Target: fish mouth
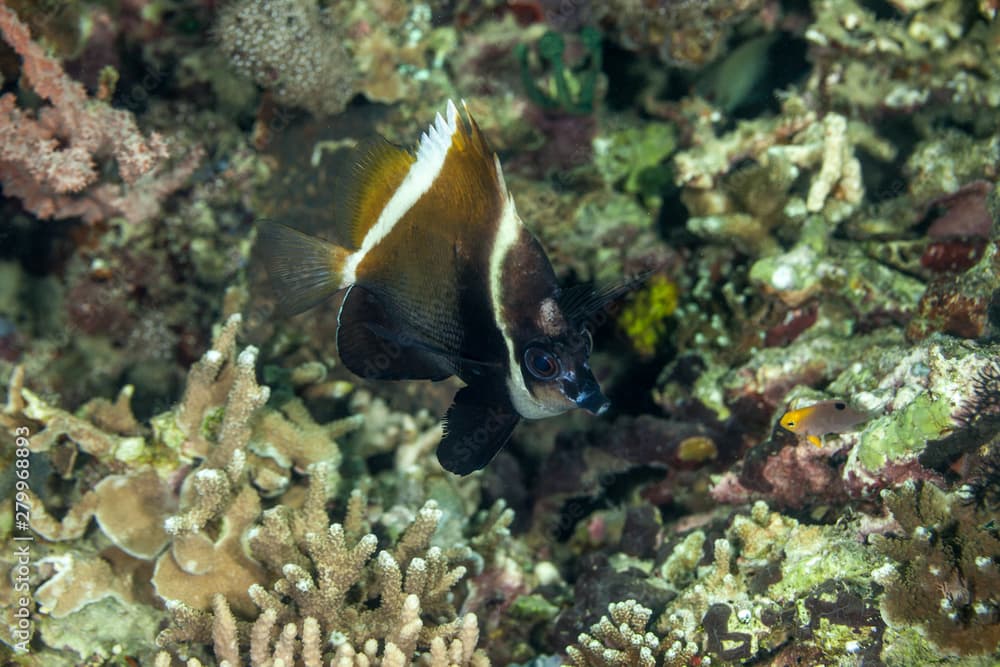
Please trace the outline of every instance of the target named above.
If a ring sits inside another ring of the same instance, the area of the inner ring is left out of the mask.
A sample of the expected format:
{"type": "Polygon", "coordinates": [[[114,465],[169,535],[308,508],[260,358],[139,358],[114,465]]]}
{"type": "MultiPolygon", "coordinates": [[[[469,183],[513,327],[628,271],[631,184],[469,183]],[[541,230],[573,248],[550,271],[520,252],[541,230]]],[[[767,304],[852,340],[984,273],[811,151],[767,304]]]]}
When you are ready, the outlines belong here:
{"type": "Polygon", "coordinates": [[[581,408],[594,415],[600,416],[605,413],[610,406],[610,402],[602,392],[595,379],[591,377],[584,381],[574,401],[577,407],[581,408]]]}

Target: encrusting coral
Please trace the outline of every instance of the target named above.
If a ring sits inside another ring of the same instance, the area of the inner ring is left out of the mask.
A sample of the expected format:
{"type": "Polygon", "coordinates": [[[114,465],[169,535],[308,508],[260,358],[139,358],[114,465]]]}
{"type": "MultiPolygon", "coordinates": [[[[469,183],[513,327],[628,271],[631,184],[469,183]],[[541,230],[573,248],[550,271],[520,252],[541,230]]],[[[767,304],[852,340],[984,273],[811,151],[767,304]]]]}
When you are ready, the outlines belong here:
{"type": "Polygon", "coordinates": [[[680,667],[695,664],[731,664],[763,654],[793,656],[805,650],[813,664],[834,662],[845,654],[879,655],[885,626],[875,606],[868,602],[873,590],[865,581],[866,573],[879,564],[880,559],[864,549],[853,536],[834,526],[808,526],[771,511],[765,503],[754,503],[749,515],[736,514],[725,531],[725,537],[711,542],[711,563],[703,566],[706,542],[704,530],[695,530],[671,549],[662,550],[653,562],[622,558],[616,570],[645,573],[646,586],[633,588],[640,591],[661,588],[674,592],[653,605],[645,605],[631,599],[609,605],[607,614],[565,650],[572,664],[599,667],[634,665],[680,667]]]}

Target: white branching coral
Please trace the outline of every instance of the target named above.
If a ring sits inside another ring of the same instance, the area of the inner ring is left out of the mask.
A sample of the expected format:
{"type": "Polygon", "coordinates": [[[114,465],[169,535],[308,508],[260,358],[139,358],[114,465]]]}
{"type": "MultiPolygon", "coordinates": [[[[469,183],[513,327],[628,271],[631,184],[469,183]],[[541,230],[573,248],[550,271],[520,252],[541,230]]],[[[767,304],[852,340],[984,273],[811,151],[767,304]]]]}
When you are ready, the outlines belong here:
{"type": "Polygon", "coordinates": [[[609,616],[604,616],[591,627],[590,633],[580,633],[577,644],[567,648],[567,653],[573,665],[580,667],[653,667],[657,664],[656,657],[660,647],[659,639],[651,632],[645,632],[652,612],[633,599],[609,605],[609,616]]]}
{"type": "Polygon", "coordinates": [[[292,664],[296,659],[307,665],[386,666],[417,664],[440,665],[488,665],[482,652],[477,652],[478,624],[475,614],[458,615],[453,604],[452,588],[465,575],[466,567],[458,562],[459,557],[430,544],[443,514],[434,501],[427,501],[393,547],[378,551],[378,538],[366,529],[362,514],[364,499],[358,492],[352,494],[344,522],[330,524],[325,513],[327,465],[312,466],[309,491],[301,509],[279,506],[264,512],[258,524],[245,533],[252,557],[263,565],[271,585],[252,584],[248,595],[259,611],[252,624],[236,619],[229,607],[231,600],[215,597],[211,611],[198,611],[187,605],[175,605],[171,610],[175,623],[158,637],[160,645],[172,649],[187,644],[212,643],[219,663],[244,664],[240,651],[247,646],[252,665],[292,664]]]}
{"type": "Polygon", "coordinates": [[[675,182],[683,188],[682,199],[691,213],[687,228],[702,238],[736,244],[738,248],[754,256],[766,256],[778,252],[782,247],[775,237],[777,229],[790,225],[799,225],[811,216],[820,216],[831,226],[845,220],[861,206],[865,192],[858,149],[882,161],[891,161],[895,156],[896,148],[867,126],[832,111],[822,113],[812,108],[806,98],[790,93],[783,101],[781,113],[773,118],[741,122],[735,129],[717,137],[713,125],[698,126],[690,149],[678,153],[674,158],[675,182]],[[807,193],[798,192],[802,182],[808,182],[807,193]]]}

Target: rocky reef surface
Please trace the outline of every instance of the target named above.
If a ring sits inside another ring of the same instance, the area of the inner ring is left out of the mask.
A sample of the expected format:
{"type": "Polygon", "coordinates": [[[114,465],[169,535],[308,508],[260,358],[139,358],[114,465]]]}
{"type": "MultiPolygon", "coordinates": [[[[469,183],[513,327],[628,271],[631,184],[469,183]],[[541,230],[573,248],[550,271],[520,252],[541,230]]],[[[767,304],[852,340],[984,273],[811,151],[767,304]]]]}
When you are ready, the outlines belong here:
{"type": "Polygon", "coordinates": [[[997,0],[481,1],[156,0],[0,1],[0,651],[2,665],[452,666],[997,665],[1000,658],[1000,23],[997,0]],[[595,316],[593,368],[614,404],[600,419],[577,413],[520,425],[507,448],[483,471],[461,478],[442,471],[434,455],[442,415],[459,383],[361,381],[341,366],[334,342],[336,304],[283,320],[253,252],[256,220],[273,218],[322,235],[329,227],[352,147],[376,134],[410,146],[448,99],[464,99],[502,161],[519,213],[545,247],[562,282],[606,285],[640,273],[649,276],[629,296],[595,316]],[[795,432],[780,425],[784,413],[839,400],[865,415],[859,423],[795,432]]]}

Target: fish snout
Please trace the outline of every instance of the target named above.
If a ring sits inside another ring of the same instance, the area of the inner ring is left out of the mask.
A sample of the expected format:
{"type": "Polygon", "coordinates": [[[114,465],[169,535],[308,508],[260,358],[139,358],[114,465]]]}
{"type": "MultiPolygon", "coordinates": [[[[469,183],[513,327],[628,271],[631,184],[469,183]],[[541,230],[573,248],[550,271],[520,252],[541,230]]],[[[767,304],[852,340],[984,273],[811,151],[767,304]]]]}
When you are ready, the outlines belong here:
{"type": "Polygon", "coordinates": [[[577,406],[595,415],[601,415],[605,413],[610,406],[610,401],[602,392],[600,387],[596,380],[587,372],[588,377],[583,378],[579,388],[580,389],[574,401],[577,406]]]}

